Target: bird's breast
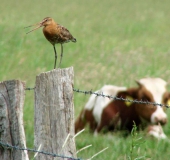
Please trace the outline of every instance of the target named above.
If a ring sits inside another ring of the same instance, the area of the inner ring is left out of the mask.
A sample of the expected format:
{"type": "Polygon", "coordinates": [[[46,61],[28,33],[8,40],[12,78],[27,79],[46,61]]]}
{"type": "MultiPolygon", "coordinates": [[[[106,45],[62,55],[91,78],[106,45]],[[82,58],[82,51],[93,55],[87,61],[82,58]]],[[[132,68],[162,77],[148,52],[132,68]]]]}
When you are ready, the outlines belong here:
{"type": "Polygon", "coordinates": [[[49,27],[47,26],[43,28],[43,31],[44,35],[49,42],[54,45],[54,44],[58,43],[62,43],[60,41],[60,37],[59,32],[56,27],[49,27]]]}

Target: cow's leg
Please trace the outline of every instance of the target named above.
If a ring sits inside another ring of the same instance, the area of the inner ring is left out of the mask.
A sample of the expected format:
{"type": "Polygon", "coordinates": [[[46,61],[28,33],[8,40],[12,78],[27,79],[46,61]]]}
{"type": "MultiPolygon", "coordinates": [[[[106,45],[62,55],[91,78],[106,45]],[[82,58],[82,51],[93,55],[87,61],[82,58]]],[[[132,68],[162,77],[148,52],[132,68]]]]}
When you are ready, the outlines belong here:
{"type": "Polygon", "coordinates": [[[97,136],[100,131],[102,130],[105,125],[105,124],[101,122],[97,127],[94,133],[94,136],[97,136]]]}
{"type": "Polygon", "coordinates": [[[97,127],[97,122],[96,124],[95,120],[94,120],[89,123],[90,129],[93,133],[97,127]]]}
{"type": "Polygon", "coordinates": [[[76,133],[81,130],[84,129],[84,128],[86,124],[86,120],[84,116],[84,112],[86,111],[82,110],[80,114],[76,120],[75,123],[75,133],[76,133]]]}

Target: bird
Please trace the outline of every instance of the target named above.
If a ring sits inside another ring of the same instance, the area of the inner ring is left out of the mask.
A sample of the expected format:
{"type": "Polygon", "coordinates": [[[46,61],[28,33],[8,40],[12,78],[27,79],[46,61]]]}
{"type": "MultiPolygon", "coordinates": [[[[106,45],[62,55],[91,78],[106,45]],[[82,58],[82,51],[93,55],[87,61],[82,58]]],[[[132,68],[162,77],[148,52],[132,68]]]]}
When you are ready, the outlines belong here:
{"type": "Polygon", "coordinates": [[[54,69],[56,68],[57,56],[56,47],[55,49],[55,44],[61,44],[61,48],[60,61],[58,67],[59,69],[60,67],[63,55],[63,44],[71,41],[72,42],[76,42],[76,38],[74,38],[67,28],[57,23],[50,17],[46,17],[40,22],[36,24],[25,27],[26,28],[34,26],[38,26],[37,27],[33,29],[26,33],[27,34],[41,27],[43,27],[43,33],[46,39],[53,45],[55,56],[54,69]]]}

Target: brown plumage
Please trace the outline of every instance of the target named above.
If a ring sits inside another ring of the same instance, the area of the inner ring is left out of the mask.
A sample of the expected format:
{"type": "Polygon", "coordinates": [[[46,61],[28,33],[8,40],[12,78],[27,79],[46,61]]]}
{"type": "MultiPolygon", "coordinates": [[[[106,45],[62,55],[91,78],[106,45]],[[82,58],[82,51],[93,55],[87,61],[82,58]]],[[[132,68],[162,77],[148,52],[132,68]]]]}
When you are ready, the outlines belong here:
{"type": "Polygon", "coordinates": [[[60,43],[61,45],[61,56],[59,64],[59,68],[62,60],[63,54],[63,43],[66,43],[70,41],[75,42],[76,42],[76,40],[66,28],[56,23],[52,18],[48,17],[47,17],[43,19],[42,22],[39,23],[34,25],[28,26],[29,27],[37,25],[37,27],[27,33],[27,34],[41,27],[44,27],[43,30],[44,35],[49,42],[53,45],[55,54],[55,58],[54,69],[56,68],[57,54],[55,47],[55,44],[60,43]]]}

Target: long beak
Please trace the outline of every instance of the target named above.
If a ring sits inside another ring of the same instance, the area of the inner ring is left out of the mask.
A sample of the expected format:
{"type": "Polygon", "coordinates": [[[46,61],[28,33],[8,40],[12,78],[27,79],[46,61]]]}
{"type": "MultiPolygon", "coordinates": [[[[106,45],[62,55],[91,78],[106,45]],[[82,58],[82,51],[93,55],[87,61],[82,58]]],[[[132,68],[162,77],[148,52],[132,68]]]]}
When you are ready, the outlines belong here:
{"type": "Polygon", "coordinates": [[[26,33],[27,34],[31,32],[38,29],[39,28],[43,26],[42,23],[38,23],[38,24],[31,25],[24,28],[28,28],[33,26],[37,26],[36,28],[35,28],[34,29],[26,33]],[[38,26],[37,26],[38,25],[38,26]]]}

